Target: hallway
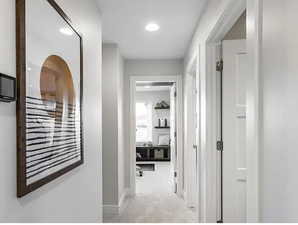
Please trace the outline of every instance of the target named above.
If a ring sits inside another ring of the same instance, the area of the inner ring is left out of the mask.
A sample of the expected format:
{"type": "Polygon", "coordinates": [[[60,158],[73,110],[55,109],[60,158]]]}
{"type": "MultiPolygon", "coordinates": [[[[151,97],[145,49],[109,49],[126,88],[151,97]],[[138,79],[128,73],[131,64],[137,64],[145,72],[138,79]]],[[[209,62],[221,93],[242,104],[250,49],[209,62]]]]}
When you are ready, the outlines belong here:
{"type": "Polygon", "coordinates": [[[104,223],[116,223],[120,222],[127,223],[165,223],[163,222],[172,223],[192,223],[196,222],[196,212],[186,207],[184,200],[178,197],[172,192],[172,188],[170,176],[170,167],[169,163],[164,163],[160,162],[156,164],[156,171],[153,172],[145,171],[143,177],[137,177],[137,193],[135,198],[127,199],[127,204],[123,211],[120,215],[113,218],[105,218],[104,223]]]}
{"type": "Polygon", "coordinates": [[[43,0],[1,0],[0,15],[0,144],[0,223],[243,223],[287,223],[298,222],[298,181],[297,177],[298,163],[298,117],[298,68],[297,64],[298,30],[294,29],[298,18],[298,0],[43,0]]]}

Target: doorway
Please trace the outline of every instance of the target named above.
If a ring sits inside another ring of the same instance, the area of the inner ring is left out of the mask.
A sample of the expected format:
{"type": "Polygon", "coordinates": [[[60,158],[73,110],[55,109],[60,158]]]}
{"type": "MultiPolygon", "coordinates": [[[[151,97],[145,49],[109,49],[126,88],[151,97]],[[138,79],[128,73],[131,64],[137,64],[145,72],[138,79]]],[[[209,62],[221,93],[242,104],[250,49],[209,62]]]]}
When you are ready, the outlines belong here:
{"type": "Polygon", "coordinates": [[[131,98],[130,104],[131,110],[130,134],[131,154],[131,187],[134,187],[134,198],[131,199],[127,208],[121,216],[132,218],[133,221],[148,221],[197,222],[197,213],[187,207],[183,198],[183,184],[184,178],[182,137],[183,133],[182,102],[182,76],[137,76],[131,78],[130,82],[131,98]],[[154,89],[162,84],[168,86],[165,94],[162,98],[160,93],[158,98],[154,97],[154,91],[148,89],[154,89]],[[152,125],[152,130],[157,129],[157,134],[150,134],[145,130],[152,125]],[[142,137],[151,137],[143,140],[147,143],[140,142],[142,137]],[[144,88],[148,92],[150,97],[148,99],[148,93],[144,94],[144,88]],[[138,94],[138,90],[142,90],[143,94],[138,94]],[[142,118],[147,118],[142,123],[142,118]],[[153,112],[150,117],[150,110],[153,112]],[[149,124],[145,121],[152,121],[149,124]],[[149,157],[147,162],[145,157],[149,157]],[[144,95],[147,96],[145,101],[144,95]],[[143,171],[139,171],[143,168],[143,171]]]}
{"type": "Polygon", "coordinates": [[[177,196],[182,197],[183,183],[183,167],[182,132],[182,80],[180,76],[160,76],[153,77],[137,76],[131,78],[131,124],[130,128],[131,164],[131,184],[133,195],[138,194],[137,185],[137,181],[145,178],[146,174],[150,174],[146,168],[142,169],[142,167],[149,167],[148,165],[139,165],[142,164],[151,164],[151,171],[163,167],[168,164],[169,170],[165,169],[170,177],[169,183],[171,188],[171,192],[177,194],[177,196]],[[142,126],[140,121],[137,121],[137,117],[141,118],[140,112],[146,112],[145,114],[151,114],[146,120],[150,123],[142,126]],[[160,90],[162,89],[167,92],[166,96],[154,98],[154,90],[160,90]],[[147,94],[149,101],[143,101],[147,94]],[[142,141],[143,136],[148,136],[142,141]]]}
{"type": "Polygon", "coordinates": [[[217,70],[219,74],[219,112],[220,114],[218,123],[219,139],[217,146],[220,156],[220,167],[218,175],[220,183],[219,187],[220,193],[220,222],[236,222],[240,223],[246,222],[247,189],[246,166],[246,106],[247,80],[247,69],[246,36],[246,11],[239,18],[231,29],[222,41],[220,46],[221,58],[217,64],[217,70]]]}
{"type": "Polygon", "coordinates": [[[176,128],[176,84],[172,82],[155,82],[137,81],[136,86],[135,102],[136,116],[136,195],[147,194],[155,192],[176,193],[177,191],[177,181],[175,175],[177,171],[176,163],[177,159],[176,136],[175,138],[176,128]]]}

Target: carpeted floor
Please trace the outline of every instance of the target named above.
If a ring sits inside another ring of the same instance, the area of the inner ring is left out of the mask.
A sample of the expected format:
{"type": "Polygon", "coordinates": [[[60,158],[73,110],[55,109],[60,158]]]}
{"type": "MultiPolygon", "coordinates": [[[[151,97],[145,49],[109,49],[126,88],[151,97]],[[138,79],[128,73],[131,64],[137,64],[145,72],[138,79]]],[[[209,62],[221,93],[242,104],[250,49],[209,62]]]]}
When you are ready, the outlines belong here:
{"type": "Polygon", "coordinates": [[[145,171],[143,177],[137,177],[137,184],[136,197],[132,199],[127,199],[127,205],[121,214],[113,218],[104,218],[104,222],[111,223],[193,223],[197,222],[195,211],[186,207],[184,200],[178,197],[173,192],[172,178],[170,176],[170,167],[169,163],[156,163],[156,171],[145,171]]]}

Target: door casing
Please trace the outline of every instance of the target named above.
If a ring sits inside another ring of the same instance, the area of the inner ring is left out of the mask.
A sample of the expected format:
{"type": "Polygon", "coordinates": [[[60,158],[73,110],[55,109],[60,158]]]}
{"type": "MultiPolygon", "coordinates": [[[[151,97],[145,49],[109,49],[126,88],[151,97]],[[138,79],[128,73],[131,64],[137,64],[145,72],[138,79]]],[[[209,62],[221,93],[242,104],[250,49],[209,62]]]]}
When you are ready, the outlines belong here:
{"type": "Polygon", "coordinates": [[[196,131],[195,125],[197,125],[197,129],[199,129],[198,119],[198,115],[199,114],[195,115],[195,111],[199,111],[193,106],[197,106],[198,97],[198,92],[194,93],[197,89],[197,85],[196,85],[199,74],[197,74],[197,68],[198,60],[199,59],[195,58],[192,65],[191,70],[187,72],[184,80],[185,84],[185,112],[184,120],[185,132],[184,136],[185,168],[185,195],[186,203],[188,207],[195,207],[198,212],[200,206],[198,196],[198,183],[199,167],[198,162],[199,146],[197,133],[200,131],[196,131]],[[197,155],[197,161],[195,165],[191,162],[190,161],[197,155]],[[195,150],[194,145],[197,145],[195,150]]]}
{"type": "Polygon", "coordinates": [[[144,76],[140,75],[138,76],[131,76],[130,79],[130,125],[129,129],[130,135],[129,141],[130,151],[130,186],[129,191],[131,196],[136,196],[136,153],[135,148],[136,150],[136,136],[135,132],[136,122],[136,117],[135,113],[136,111],[135,107],[136,101],[136,84],[138,81],[159,82],[172,82],[176,83],[177,95],[176,103],[177,105],[177,122],[176,126],[177,134],[177,194],[179,197],[183,197],[183,177],[184,173],[183,168],[183,103],[182,80],[182,75],[166,76],[144,76]]]}
{"type": "Polygon", "coordinates": [[[205,38],[201,40],[196,47],[196,50],[187,64],[185,68],[189,68],[193,58],[198,57],[202,58],[202,64],[200,69],[200,90],[202,99],[200,108],[201,112],[201,142],[199,186],[200,214],[199,222],[217,222],[219,216],[219,195],[218,188],[213,188],[218,185],[217,175],[219,158],[216,149],[216,142],[218,139],[217,126],[216,122],[218,118],[217,107],[217,73],[215,67],[216,63],[220,58],[219,46],[221,41],[234,24],[246,8],[247,12],[247,47],[249,75],[248,79],[247,98],[247,149],[248,153],[247,158],[247,186],[248,190],[247,195],[247,222],[259,222],[260,218],[259,195],[259,153],[260,145],[259,136],[261,132],[261,112],[259,90],[261,63],[262,35],[262,0],[230,0],[226,7],[221,10],[221,15],[210,28],[205,38]]]}

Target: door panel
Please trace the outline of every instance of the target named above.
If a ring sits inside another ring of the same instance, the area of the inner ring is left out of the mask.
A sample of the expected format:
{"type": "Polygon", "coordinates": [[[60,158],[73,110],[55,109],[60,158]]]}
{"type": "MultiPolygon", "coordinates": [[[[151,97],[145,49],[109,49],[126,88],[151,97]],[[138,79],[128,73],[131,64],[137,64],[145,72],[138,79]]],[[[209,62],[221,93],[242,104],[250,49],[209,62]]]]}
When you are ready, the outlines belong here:
{"type": "Polygon", "coordinates": [[[223,140],[224,144],[223,159],[223,218],[224,222],[246,222],[246,76],[247,67],[246,44],[246,40],[234,40],[232,41],[223,41],[223,59],[224,63],[223,78],[223,140]]]}

